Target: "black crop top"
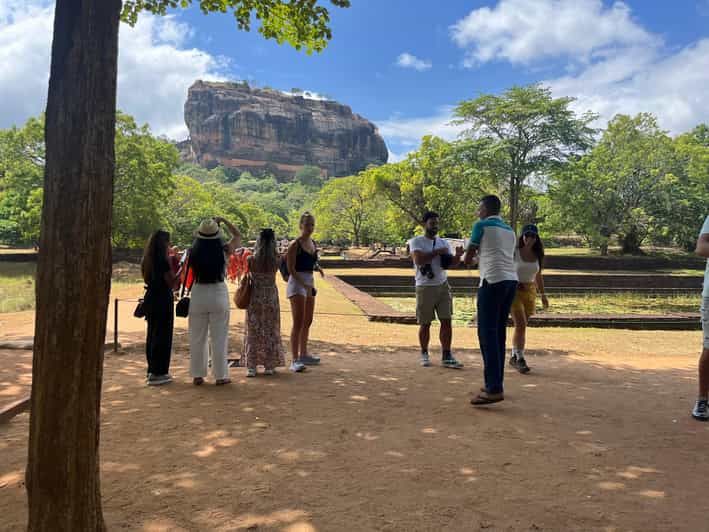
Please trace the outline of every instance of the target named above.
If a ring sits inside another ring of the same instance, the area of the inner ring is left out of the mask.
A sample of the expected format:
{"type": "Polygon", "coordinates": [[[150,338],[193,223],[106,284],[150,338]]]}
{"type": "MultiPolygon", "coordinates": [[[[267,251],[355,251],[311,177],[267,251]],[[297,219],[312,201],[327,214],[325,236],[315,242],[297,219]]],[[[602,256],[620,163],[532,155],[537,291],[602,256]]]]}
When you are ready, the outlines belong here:
{"type": "Polygon", "coordinates": [[[318,261],[318,252],[316,247],[314,256],[303,249],[298,240],[297,246],[295,270],[298,272],[312,272],[314,271],[318,261]]]}

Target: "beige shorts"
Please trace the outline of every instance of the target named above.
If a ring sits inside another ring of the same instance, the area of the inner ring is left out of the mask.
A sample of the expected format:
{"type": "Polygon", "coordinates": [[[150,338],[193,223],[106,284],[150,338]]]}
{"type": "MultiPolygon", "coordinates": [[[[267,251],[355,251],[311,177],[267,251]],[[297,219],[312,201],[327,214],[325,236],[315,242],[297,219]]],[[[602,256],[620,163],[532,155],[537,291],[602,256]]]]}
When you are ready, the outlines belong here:
{"type": "Polygon", "coordinates": [[[418,325],[428,325],[432,323],[437,315],[439,320],[451,320],[453,312],[453,303],[451,291],[448,282],[444,282],[443,284],[435,286],[416,286],[416,313],[418,325]]]}
{"type": "Polygon", "coordinates": [[[701,317],[703,336],[703,349],[709,349],[709,298],[703,298],[701,308],[701,317]]]}

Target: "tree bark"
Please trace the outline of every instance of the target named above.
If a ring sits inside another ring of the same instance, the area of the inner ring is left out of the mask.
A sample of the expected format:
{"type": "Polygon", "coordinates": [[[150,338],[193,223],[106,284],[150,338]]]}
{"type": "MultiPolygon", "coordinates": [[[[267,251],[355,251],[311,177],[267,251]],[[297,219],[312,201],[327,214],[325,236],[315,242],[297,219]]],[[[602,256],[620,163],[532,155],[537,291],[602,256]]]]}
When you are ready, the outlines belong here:
{"type": "Polygon", "coordinates": [[[111,253],[110,242],[113,193],[118,35],[121,0],[57,0],[56,4],[45,131],[46,157],[43,205],[37,279],[36,313],[28,463],[26,477],[29,507],[28,531],[105,531],[100,498],[99,457],[100,402],[104,345],[111,272],[111,253]]]}

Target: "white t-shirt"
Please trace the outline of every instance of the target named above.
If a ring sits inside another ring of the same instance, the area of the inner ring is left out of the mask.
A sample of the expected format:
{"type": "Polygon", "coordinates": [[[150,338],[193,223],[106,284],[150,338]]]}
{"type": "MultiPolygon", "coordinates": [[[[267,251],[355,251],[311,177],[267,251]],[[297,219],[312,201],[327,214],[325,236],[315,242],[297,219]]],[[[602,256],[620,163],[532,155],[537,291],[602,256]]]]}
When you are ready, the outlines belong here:
{"type": "MultiPolygon", "coordinates": [[[[416,286],[439,286],[447,281],[447,272],[441,266],[441,256],[435,256],[431,263],[433,276],[431,279],[420,271],[420,265],[414,264],[416,286]]],[[[413,237],[409,242],[409,246],[412,256],[415,250],[425,253],[430,253],[437,249],[445,249],[447,253],[452,254],[451,247],[445,239],[435,237],[435,246],[434,240],[424,236],[413,237]]]]}
{"type": "Polygon", "coordinates": [[[519,283],[533,283],[540,268],[538,259],[531,262],[529,262],[523,259],[519,250],[519,248],[515,253],[514,259],[519,283]]]}
{"type": "MultiPolygon", "coordinates": [[[[707,259],[707,263],[705,271],[703,286],[703,292],[702,294],[703,298],[709,298],[709,259],[707,259]]],[[[704,223],[700,233],[700,236],[705,234],[709,234],[709,216],[707,216],[704,223]]]]}

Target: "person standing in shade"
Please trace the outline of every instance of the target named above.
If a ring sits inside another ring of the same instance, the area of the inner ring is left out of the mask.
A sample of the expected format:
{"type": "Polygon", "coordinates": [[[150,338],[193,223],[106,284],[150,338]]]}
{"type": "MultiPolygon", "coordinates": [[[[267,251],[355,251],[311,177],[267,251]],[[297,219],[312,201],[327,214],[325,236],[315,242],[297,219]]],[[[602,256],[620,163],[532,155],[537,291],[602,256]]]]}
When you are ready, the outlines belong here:
{"type": "Polygon", "coordinates": [[[286,257],[286,263],[289,275],[286,293],[291,305],[293,322],[290,340],[292,357],[290,371],[297,373],[305,370],[307,366],[320,364],[320,358],[312,355],[308,352],[309,331],[313,321],[316,292],[314,284],[314,272],[318,271],[322,277],[323,272],[318,263],[318,249],[312,238],[315,226],[315,218],[310,212],[306,212],[301,215],[300,222],[301,235],[289,245],[286,257]]]}
{"type": "Polygon", "coordinates": [[[504,389],[503,385],[506,350],[506,331],[510,310],[517,289],[517,274],[514,261],[517,238],[512,228],[503,222],[500,216],[501,202],[497,196],[489,195],[482,198],[478,211],[479,221],[474,224],[464,262],[469,266],[477,256],[480,272],[480,284],[477,294],[477,325],[478,337],[484,365],[484,374],[485,386],[470,402],[476,406],[496,403],[504,400],[504,389]]]}
{"type": "Polygon", "coordinates": [[[207,374],[210,349],[208,342],[211,342],[212,371],[217,385],[229,384],[227,356],[228,352],[228,333],[230,314],[230,306],[227,286],[225,280],[227,259],[241,244],[240,232],[224,218],[218,218],[203,220],[195,234],[195,239],[188,260],[195,280],[192,286],[188,323],[190,342],[190,370],[194,385],[202,385],[207,374]],[[220,224],[225,224],[232,238],[224,245],[220,224]]]}
{"type": "Polygon", "coordinates": [[[244,351],[247,369],[247,377],[255,377],[257,373],[257,365],[264,366],[266,375],[273,375],[276,367],[285,366],[285,361],[281,339],[279,296],[275,280],[280,258],[278,252],[274,233],[272,229],[264,229],[260,232],[253,255],[248,257],[248,270],[252,280],[252,289],[250,303],[246,310],[244,351]]]}
{"type": "Polygon", "coordinates": [[[449,267],[459,266],[464,250],[459,247],[453,256],[450,246],[446,240],[437,237],[440,219],[437,213],[429,211],[424,214],[423,219],[424,235],[411,239],[408,244],[414,262],[416,291],[416,313],[419,326],[419,340],[421,351],[421,366],[426,367],[430,366],[429,345],[431,324],[437,315],[440,322],[440,340],[442,352],[442,367],[461,369],[464,365],[453,357],[451,350],[452,340],[452,325],[453,301],[446,270],[449,267]]]}
{"type": "Polygon", "coordinates": [[[515,254],[515,263],[518,279],[517,290],[511,308],[511,314],[514,324],[513,348],[509,364],[523,374],[527,374],[530,370],[525,358],[526,330],[529,318],[535,313],[537,291],[539,291],[544,309],[548,309],[549,303],[545,293],[542,271],[544,256],[544,246],[539,236],[538,229],[533,223],[523,226],[515,254]]]}
{"type": "Polygon", "coordinates": [[[144,300],[146,318],[148,325],[146,343],[146,355],[148,367],[147,384],[151,386],[163,385],[172,382],[169,370],[173,337],[174,317],[174,304],[173,287],[180,274],[172,270],[169,257],[170,235],[166,231],[158,230],[152,234],[147,243],[141,263],[142,275],[147,288],[144,300]]]}
{"type": "Polygon", "coordinates": [[[709,216],[707,216],[704,223],[697,241],[696,250],[696,254],[707,259],[703,286],[701,310],[701,316],[703,336],[703,349],[699,360],[698,369],[698,397],[691,415],[699,421],[709,421],[709,406],[708,402],[709,388],[709,216]]]}

